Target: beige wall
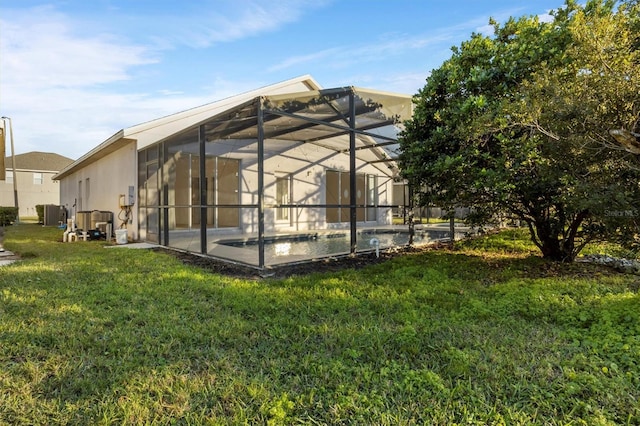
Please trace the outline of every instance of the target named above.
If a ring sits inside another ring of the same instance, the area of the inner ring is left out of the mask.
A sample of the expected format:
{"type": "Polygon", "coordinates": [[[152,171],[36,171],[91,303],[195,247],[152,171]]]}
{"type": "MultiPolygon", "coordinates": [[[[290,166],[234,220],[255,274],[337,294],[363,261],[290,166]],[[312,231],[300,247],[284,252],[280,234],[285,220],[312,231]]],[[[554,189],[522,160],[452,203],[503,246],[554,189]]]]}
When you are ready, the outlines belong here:
{"type": "MultiPolygon", "coordinates": [[[[19,212],[20,218],[31,217],[37,217],[37,213],[35,207],[38,204],[49,204],[60,205],[60,187],[59,183],[51,179],[55,173],[38,171],[22,170],[18,169],[17,178],[17,185],[19,212]],[[42,183],[35,184],[34,177],[34,173],[42,174],[42,183]]],[[[0,206],[6,206],[11,207],[15,205],[14,200],[14,187],[13,182],[6,180],[0,182],[0,206]]],[[[9,173],[12,170],[8,169],[9,173]]]]}
{"type": "MultiPolygon", "coordinates": [[[[60,202],[68,209],[70,216],[79,211],[89,211],[96,210],[113,212],[114,218],[114,229],[121,229],[121,221],[118,217],[124,217],[119,206],[119,194],[128,194],[128,187],[133,186],[137,189],[137,161],[135,144],[132,143],[122,148],[62,179],[60,183],[60,202]],[[87,181],[89,188],[87,192],[87,181]]],[[[132,222],[125,225],[130,239],[137,240],[138,234],[137,199],[132,209],[132,222]]]]}
{"type": "MultiPolygon", "coordinates": [[[[272,207],[277,201],[277,178],[288,176],[291,187],[291,202],[301,206],[331,204],[337,203],[327,198],[327,170],[346,172],[349,170],[349,155],[309,144],[302,144],[292,147],[290,142],[269,140],[265,144],[264,181],[265,231],[270,233],[326,229],[349,229],[349,222],[343,217],[340,222],[327,219],[325,208],[311,207],[291,207],[288,220],[276,220],[278,210],[272,207]]],[[[256,234],[258,230],[258,189],[257,150],[255,142],[245,141],[229,146],[223,143],[207,145],[211,158],[240,160],[239,184],[240,204],[253,206],[240,208],[240,220],[236,226],[210,226],[208,232],[212,235],[256,234]]],[[[201,221],[192,219],[200,212],[187,208],[198,195],[190,176],[199,176],[197,157],[190,157],[189,152],[195,152],[195,146],[185,145],[179,153],[173,154],[163,166],[164,178],[168,185],[168,205],[183,207],[168,210],[169,229],[198,230],[201,221]]],[[[393,181],[387,168],[383,163],[371,165],[357,159],[356,164],[360,192],[357,197],[359,203],[365,203],[365,174],[377,177],[377,201],[379,205],[391,205],[393,181]]],[[[390,225],[392,220],[391,208],[387,207],[368,208],[366,218],[364,209],[359,209],[357,220],[361,223],[366,220],[369,225],[390,225]]],[[[340,191],[341,197],[348,197],[348,181],[343,181],[340,191]]],[[[218,200],[220,204],[236,204],[233,200],[218,200]]],[[[213,166],[206,166],[208,177],[213,172],[213,166]]],[[[238,181],[232,178],[229,184],[238,186],[238,181]]],[[[145,231],[141,229],[141,238],[145,239],[145,231]]],[[[348,209],[342,209],[342,215],[348,214],[348,209]]],[[[217,184],[222,185],[224,181],[218,180],[217,184]]],[[[216,211],[220,218],[221,212],[216,211]]]]}
{"type": "MultiPolygon", "coordinates": [[[[119,195],[127,192],[130,185],[134,186],[136,197],[138,193],[137,170],[137,154],[134,142],[64,178],[60,184],[61,202],[69,211],[71,215],[78,211],[102,210],[114,212],[114,229],[120,229],[119,212],[119,195]],[[89,178],[89,193],[87,198],[87,180],[89,178]]],[[[349,156],[318,147],[301,146],[287,151],[282,155],[281,151],[267,149],[265,155],[265,204],[275,203],[276,187],[276,177],[286,174],[292,174],[293,200],[302,204],[326,204],[326,170],[348,171],[349,167],[349,156]]],[[[327,223],[326,217],[315,209],[301,209],[292,211],[292,220],[287,223],[275,221],[275,209],[267,209],[265,218],[267,232],[331,228],[348,228],[348,223],[327,223]]],[[[227,157],[241,159],[240,184],[241,204],[257,204],[257,165],[253,155],[230,153],[227,157]]],[[[357,161],[357,173],[378,175],[378,203],[382,205],[391,204],[392,180],[384,171],[373,165],[357,161]]],[[[241,209],[240,233],[256,233],[258,225],[256,209],[241,209]]],[[[127,225],[129,239],[139,240],[138,219],[138,203],[137,198],[132,210],[132,222],[127,225]]],[[[170,187],[169,196],[170,204],[190,204],[189,193],[176,194],[174,189],[170,187]],[[186,198],[178,200],[181,196],[186,198]]],[[[375,225],[391,224],[391,208],[378,208],[375,225]]],[[[176,163],[171,162],[164,167],[173,168],[176,163]]],[[[219,229],[219,233],[229,233],[228,229],[219,229]]]]}
{"type": "MultiPolygon", "coordinates": [[[[327,170],[349,171],[349,155],[322,148],[303,145],[292,149],[281,155],[276,151],[265,150],[265,205],[276,203],[276,177],[289,173],[292,177],[293,193],[292,200],[301,204],[323,204],[333,202],[326,199],[326,183],[327,170]]],[[[293,209],[290,223],[277,222],[274,217],[275,209],[266,209],[265,214],[265,223],[266,231],[280,231],[337,228],[348,228],[350,223],[328,223],[324,213],[319,214],[319,209],[293,209]]],[[[378,205],[391,205],[392,179],[384,174],[383,170],[359,160],[355,163],[357,174],[369,174],[378,176],[378,205]]],[[[257,164],[248,164],[243,164],[241,187],[242,204],[257,203],[257,164]]],[[[244,209],[241,222],[242,232],[253,233],[257,232],[258,220],[255,209],[244,209]]],[[[375,225],[386,225],[392,223],[391,208],[378,208],[375,225]]]]}

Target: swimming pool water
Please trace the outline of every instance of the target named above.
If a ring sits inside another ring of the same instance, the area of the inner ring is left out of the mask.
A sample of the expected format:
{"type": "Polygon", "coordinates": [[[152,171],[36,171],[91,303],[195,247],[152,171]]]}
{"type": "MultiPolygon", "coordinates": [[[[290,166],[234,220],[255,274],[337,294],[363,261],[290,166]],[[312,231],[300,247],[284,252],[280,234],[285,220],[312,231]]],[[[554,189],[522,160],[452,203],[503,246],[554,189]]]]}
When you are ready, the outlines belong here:
{"type": "MultiPolygon", "coordinates": [[[[288,256],[315,258],[350,253],[350,233],[334,233],[325,235],[319,234],[312,234],[302,237],[298,236],[284,237],[273,239],[265,240],[265,259],[271,259],[282,258],[288,256]]],[[[380,249],[407,245],[410,234],[403,232],[365,232],[357,233],[357,251],[376,250],[374,239],[378,239],[380,249]]],[[[449,231],[424,231],[414,236],[414,244],[422,244],[449,237],[449,231]]],[[[220,242],[223,244],[238,247],[244,247],[257,250],[258,242],[254,239],[247,241],[234,241],[220,242]]]]}

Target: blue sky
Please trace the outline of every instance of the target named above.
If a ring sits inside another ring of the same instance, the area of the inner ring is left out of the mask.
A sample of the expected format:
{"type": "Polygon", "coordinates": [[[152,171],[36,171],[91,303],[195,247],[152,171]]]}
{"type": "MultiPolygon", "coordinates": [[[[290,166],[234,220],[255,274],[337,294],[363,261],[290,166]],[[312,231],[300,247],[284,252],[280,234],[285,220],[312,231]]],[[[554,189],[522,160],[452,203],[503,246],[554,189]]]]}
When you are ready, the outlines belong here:
{"type": "Polygon", "coordinates": [[[447,2],[432,0],[286,0],[279,1],[209,0],[167,1],[163,0],[19,0],[0,4],[0,115],[12,117],[16,153],[35,151],[54,152],[76,159],[121,129],[143,122],[301,75],[310,74],[325,88],[349,85],[414,95],[423,85],[431,70],[440,66],[451,54],[450,48],[469,38],[472,32],[490,33],[489,17],[503,22],[511,16],[542,15],[563,5],[563,0],[460,0],[447,2]]]}

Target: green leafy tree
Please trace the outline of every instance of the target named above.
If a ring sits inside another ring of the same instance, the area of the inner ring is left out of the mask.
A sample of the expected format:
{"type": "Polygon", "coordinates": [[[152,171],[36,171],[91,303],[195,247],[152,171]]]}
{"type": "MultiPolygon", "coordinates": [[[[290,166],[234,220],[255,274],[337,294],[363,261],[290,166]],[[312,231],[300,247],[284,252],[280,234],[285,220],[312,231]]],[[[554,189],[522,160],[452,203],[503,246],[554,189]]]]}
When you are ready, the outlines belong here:
{"type": "Polygon", "coordinates": [[[444,207],[465,206],[474,208],[468,222],[477,225],[489,224],[498,214],[507,214],[527,224],[532,240],[546,258],[559,261],[572,261],[586,243],[596,238],[623,238],[629,243],[638,242],[640,157],[611,136],[618,129],[633,135],[640,131],[640,45],[639,4],[638,0],[622,2],[592,0],[582,7],[572,0],[552,13],[553,21],[544,23],[537,17],[512,18],[502,25],[492,22],[495,30],[492,37],[475,34],[453,50],[452,57],[431,73],[424,87],[415,97],[416,108],[400,139],[402,150],[400,165],[404,175],[419,196],[419,203],[434,202],[444,207]]]}

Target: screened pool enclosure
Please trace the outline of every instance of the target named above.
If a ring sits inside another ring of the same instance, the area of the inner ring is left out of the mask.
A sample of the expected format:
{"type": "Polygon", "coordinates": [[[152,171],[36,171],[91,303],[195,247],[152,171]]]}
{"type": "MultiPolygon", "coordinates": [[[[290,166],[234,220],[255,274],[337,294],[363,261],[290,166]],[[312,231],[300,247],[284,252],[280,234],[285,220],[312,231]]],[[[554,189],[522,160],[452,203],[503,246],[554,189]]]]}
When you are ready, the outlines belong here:
{"type": "Polygon", "coordinates": [[[398,148],[396,137],[403,121],[411,117],[412,97],[349,87],[256,97],[138,151],[138,190],[140,239],[180,249],[263,268],[280,264],[341,255],[406,243],[407,228],[392,225],[392,208],[399,206],[392,198],[399,172],[394,160],[398,148]]]}

